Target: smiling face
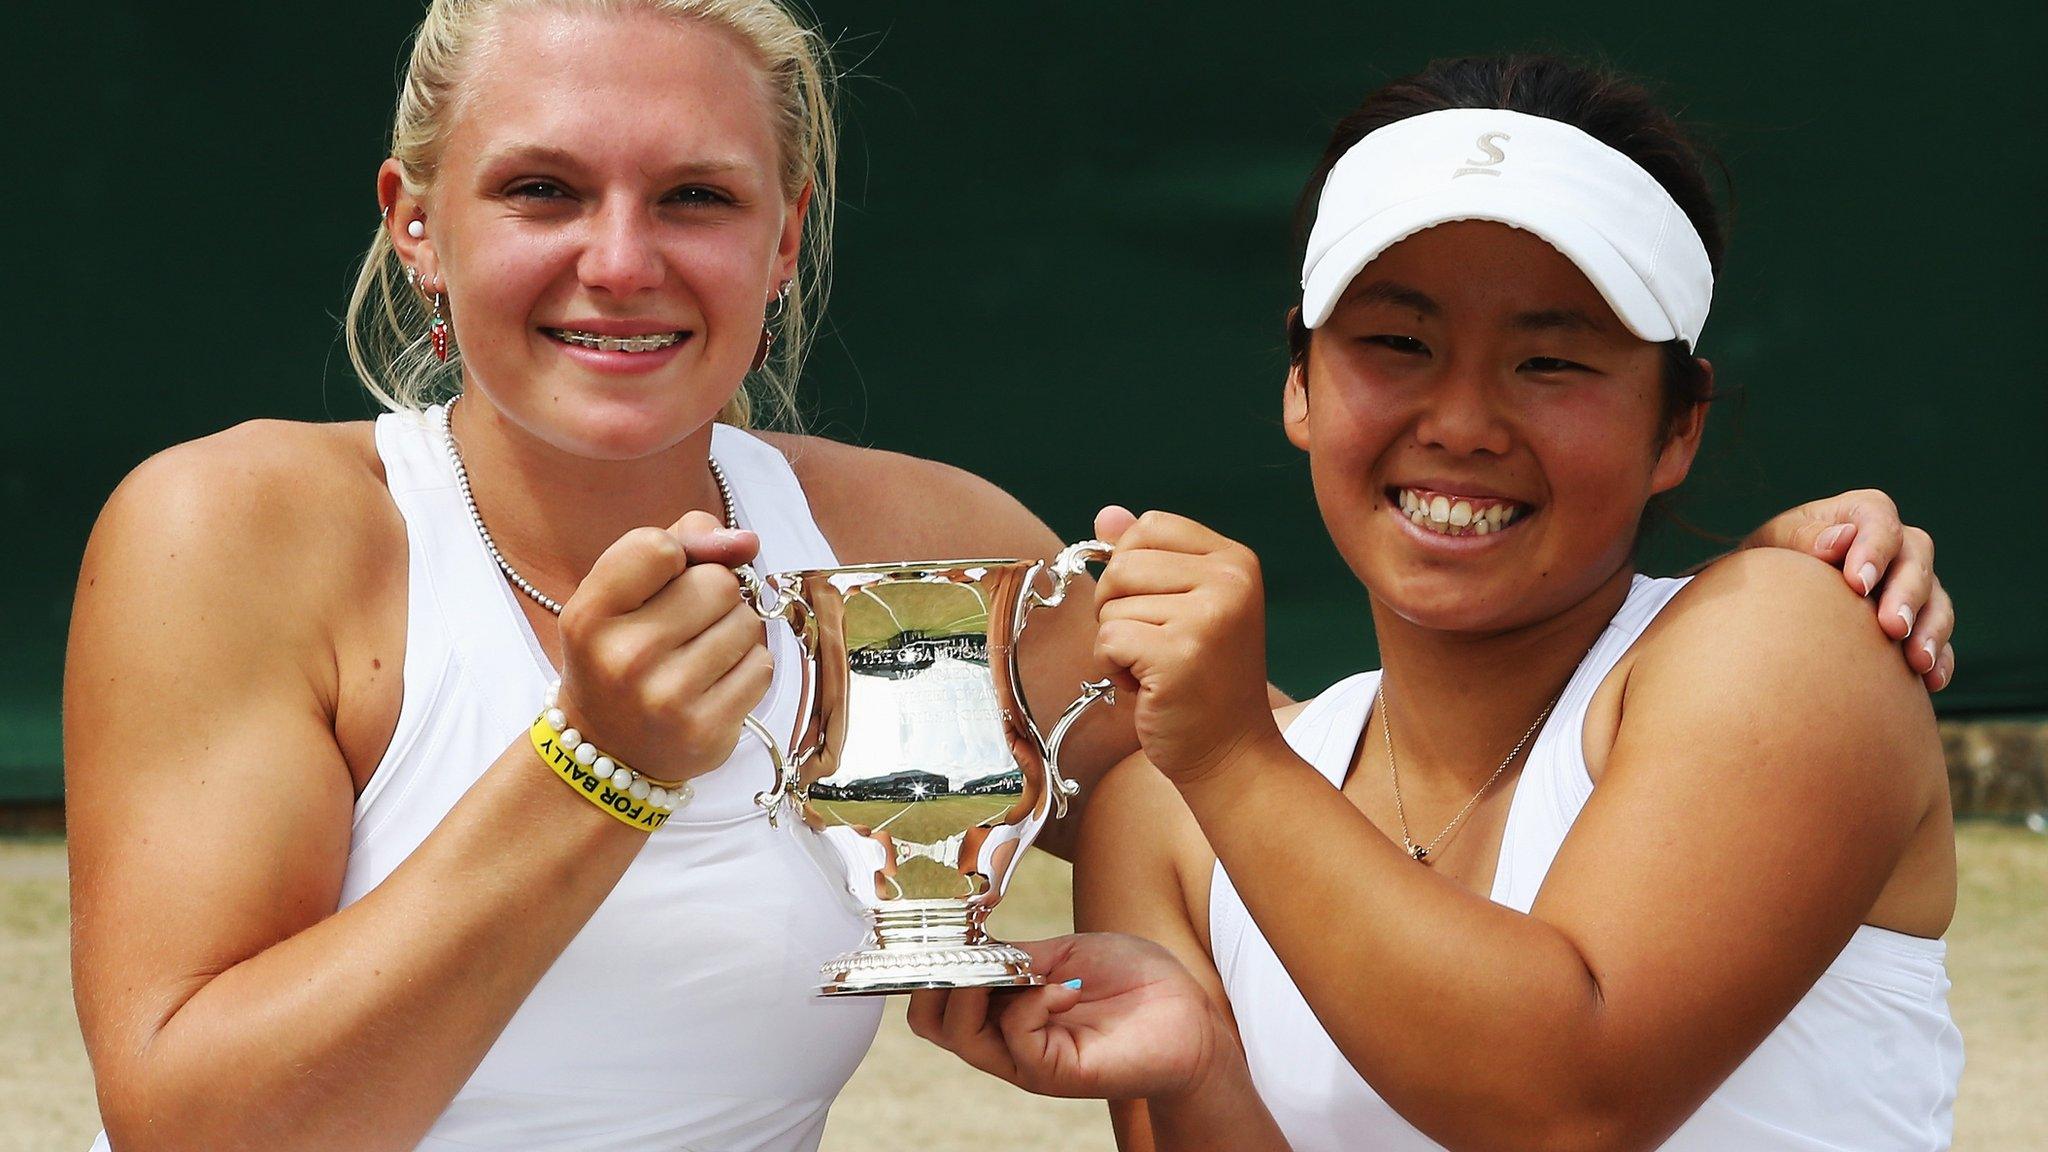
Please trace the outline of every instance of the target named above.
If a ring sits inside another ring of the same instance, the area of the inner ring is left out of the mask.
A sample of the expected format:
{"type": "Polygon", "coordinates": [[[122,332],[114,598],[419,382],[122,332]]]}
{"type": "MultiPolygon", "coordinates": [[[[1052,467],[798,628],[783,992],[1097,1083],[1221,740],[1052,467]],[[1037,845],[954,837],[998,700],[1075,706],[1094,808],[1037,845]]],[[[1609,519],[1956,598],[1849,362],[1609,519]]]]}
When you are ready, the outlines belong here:
{"type": "MultiPolygon", "coordinates": [[[[607,459],[634,459],[670,447],[711,420],[741,383],[759,343],[767,303],[796,270],[803,198],[786,195],[770,87],[753,53],[737,38],[713,26],[642,12],[577,14],[538,8],[504,16],[462,84],[457,110],[424,201],[399,206],[425,217],[426,239],[400,254],[444,287],[465,367],[465,390],[480,392],[516,424],[573,455],[607,459]]],[[[398,180],[394,161],[382,178],[398,180]]]]}
{"type": "Polygon", "coordinates": [[[1583,600],[1629,562],[1638,520],[1649,497],[1682,482],[1698,444],[1700,410],[1668,439],[1661,425],[1661,348],[1630,334],[1579,269],[1538,236],[1499,223],[1465,220],[1429,228],[1391,247],[1357,274],[1330,319],[1312,333],[1305,381],[1297,371],[1286,386],[1289,439],[1309,451],[1317,500],[1333,540],[1379,604],[1423,628],[1491,634],[1547,619],[1583,600]]]}

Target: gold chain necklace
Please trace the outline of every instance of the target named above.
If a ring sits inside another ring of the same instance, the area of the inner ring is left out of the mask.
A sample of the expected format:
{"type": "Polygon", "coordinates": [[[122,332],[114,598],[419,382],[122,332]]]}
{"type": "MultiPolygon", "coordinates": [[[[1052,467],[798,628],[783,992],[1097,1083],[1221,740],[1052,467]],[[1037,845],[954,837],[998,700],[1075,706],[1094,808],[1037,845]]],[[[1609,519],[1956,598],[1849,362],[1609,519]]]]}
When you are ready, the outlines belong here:
{"type": "Polygon", "coordinates": [[[1426,863],[1439,844],[1454,830],[1498,780],[1541,726],[1561,697],[1562,690],[1547,703],[1534,721],[1488,779],[1442,830],[1426,844],[1418,844],[1411,838],[1401,794],[1391,731],[1391,717],[1386,707],[1385,676],[1383,671],[1376,693],[1375,709],[1380,716],[1403,847],[1416,861],[1426,863]]]}

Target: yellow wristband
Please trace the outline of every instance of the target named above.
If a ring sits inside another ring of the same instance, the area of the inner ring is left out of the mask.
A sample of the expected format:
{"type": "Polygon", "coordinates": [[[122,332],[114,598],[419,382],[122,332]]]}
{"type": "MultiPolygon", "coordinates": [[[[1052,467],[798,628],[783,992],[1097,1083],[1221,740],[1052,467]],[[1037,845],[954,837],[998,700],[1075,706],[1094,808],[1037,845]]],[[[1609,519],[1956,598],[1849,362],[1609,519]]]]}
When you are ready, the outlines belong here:
{"type": "MultiPolygon", "coordinates": [[[[610,774],[579,761],[574,750],[563,744],[562,733],[551,724],[544,711],[530,728],[530,739],[537,753],[553,772],[600,808],[622,822],[642,831],[651,832],[664,824],[673,813],[673,805],[686,801],[691,790],[685,783],[670,804],[657,803],[668,790],[636,776],[635,785],[648,784],[648,796],[635,797],[636,786],[616,787],[610,774]]],[[[615,765],[614,771],[622,769],[631,774],[623,765],[615,765]]]]}

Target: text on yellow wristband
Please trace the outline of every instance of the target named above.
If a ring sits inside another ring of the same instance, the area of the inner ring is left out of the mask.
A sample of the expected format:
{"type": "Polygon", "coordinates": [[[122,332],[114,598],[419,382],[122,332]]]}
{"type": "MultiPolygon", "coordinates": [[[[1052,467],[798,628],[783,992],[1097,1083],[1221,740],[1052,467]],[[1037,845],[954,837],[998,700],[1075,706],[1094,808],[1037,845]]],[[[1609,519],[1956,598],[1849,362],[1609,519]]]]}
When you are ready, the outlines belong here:
{"type": "Polygon", "coordinates": [[[608,777],[576,761],[570,751],[561,745],[559,734],[543,718],[536,721],[529,732],[533,746],[544,762],[561,778],[582,793],[593,803],[627,824],[650,832],[662,826],[672,814],[612,786],[608,777]]]}

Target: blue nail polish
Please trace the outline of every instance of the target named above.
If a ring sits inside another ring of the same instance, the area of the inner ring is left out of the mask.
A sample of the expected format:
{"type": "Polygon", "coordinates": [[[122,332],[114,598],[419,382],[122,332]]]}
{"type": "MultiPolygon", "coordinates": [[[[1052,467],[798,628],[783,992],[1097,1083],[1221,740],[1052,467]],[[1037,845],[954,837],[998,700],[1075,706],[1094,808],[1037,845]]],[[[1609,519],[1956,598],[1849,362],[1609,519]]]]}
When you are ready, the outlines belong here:
{"type": "Polygon", "coordinates": [[[1081,988],[1083,984],[1082,978],[1075,978],[1065,981],[1063,986],[1067,988],[1077,990],[1081,988]]]}

